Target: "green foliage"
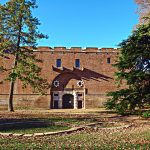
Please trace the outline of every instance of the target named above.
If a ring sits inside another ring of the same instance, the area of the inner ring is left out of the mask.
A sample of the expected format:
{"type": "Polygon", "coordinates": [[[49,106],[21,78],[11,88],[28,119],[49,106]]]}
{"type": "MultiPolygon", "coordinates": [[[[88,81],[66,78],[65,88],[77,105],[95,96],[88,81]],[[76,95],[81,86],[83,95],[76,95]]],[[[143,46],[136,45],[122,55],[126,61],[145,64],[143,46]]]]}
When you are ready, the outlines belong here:
{"type": "Polygon", "coordinates": [[[145,111],[144,113],[143,111],[142,117],[146,118],[150,118],[150,111],[145,111]]]}
{"type": "Polygon", "coordinates": [[[37,40],[48,37],[38,31],[38,25],[40,25],[39,20],[35,17],[32,16],[32,10],[37,7],[35,0],[12,0],[3,5],[0,5],[0,55],[4,60],[6,57],[10,58],[14,58],[14,65],[13,63],[11,70],[9,67],[8,73],[9,75],[7,79],[14,82],[18,79],[22,81],[23,85],[24,89],[25,88],[29,85],[33,88],[34,92],[39,92],[43,94],[45,91],[45,89],[49,87],[47,80],[40,77],[41,68],[39,67],[39,63],[41,63],[41,60],[37,59],[35,53],[34,55],[34,50],[36,50],[37,42],[37,40]]]}
{"type": "Polygon", "coordinates": [[[115,109],[118,113],[123,114],[127,112],[132,112],[136,110],[134,109],[139,109],[144,107],[146,105],[150,105],[150,71],[144,71],[141,69],[137,69],[139,58],[147,59],[150,60],[150,23],[146,25],[142,25],[137,28],[128,39],[123,41],[120,45],[120,53],[119,60],[115,65],[116,68],[117,66],[118,72],[115,74],[116,76],[117,83],[121,84],[122,83],[126,83],[126,89],[122,89],[118,91],[112,92],[111,92],[107,95],[112,97],[105,104],[106,108],[111,109],[115,109]]]}

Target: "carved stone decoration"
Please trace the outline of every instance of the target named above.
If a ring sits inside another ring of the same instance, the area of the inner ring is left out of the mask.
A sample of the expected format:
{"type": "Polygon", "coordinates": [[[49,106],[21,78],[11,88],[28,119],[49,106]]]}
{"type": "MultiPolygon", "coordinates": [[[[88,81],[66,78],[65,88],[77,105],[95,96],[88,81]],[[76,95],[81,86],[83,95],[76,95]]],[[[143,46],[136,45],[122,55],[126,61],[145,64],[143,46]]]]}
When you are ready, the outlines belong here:
{"type": "Polygon", "coordinates": [[[80,80],[77,82],[77,86],[82,87],[84,86],[84,81],[80,80]]]}
{"type": "Polygon", "coordinates": [[[55,87],[59,87],[59,83],[60,84],[58,80],[55,80],[53,84],[55,87]]]}

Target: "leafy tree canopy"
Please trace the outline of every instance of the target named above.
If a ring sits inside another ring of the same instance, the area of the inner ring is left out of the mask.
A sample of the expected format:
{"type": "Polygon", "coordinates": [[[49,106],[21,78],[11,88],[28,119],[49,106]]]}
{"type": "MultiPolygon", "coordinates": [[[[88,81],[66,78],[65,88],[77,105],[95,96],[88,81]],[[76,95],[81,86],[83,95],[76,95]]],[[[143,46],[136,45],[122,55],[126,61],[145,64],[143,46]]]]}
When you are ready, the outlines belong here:
{"type": "Polygon", "coordinates": [[[114,109],[118,111],[118,112],[122,114],[127,112],[128,111],[133,111],[137,108],[141,108],[145,106],[150,105],[150,23],[148,24],[139,26],[132,34],[128,39],[123,41],[119,46],[121,47],[120,50],[119,62],[114,65],[118,68],[118,72],[116,72],[117,82],[121,84],[124,81],[127,85],[125,89],[122,89],[115,92],[110,92],[108,95],[112,97],[106,104],[107,109],[114,109]]]}

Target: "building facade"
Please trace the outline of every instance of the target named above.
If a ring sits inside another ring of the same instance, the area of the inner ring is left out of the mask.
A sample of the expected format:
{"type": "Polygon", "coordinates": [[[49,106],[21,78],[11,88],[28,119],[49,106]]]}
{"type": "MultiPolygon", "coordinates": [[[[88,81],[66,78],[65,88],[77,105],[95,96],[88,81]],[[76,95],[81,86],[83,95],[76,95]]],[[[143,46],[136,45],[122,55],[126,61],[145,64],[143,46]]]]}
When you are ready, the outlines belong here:
{"type": "MultiPolygon", "coordinates": [[[[64,47],[56,47],[52,48],[48,47],[38,47],[37,51],[34,51],[39,59],[43,60],[43,63],[41,64],[42,70],[41,75],[48,80],[52,87],[47,91],[46,95],[42,96],[37,93],[33,93],[30,87],[23,89],[22,86],[21,81],[17,81],[15,85],[14,103],[15,107],[43,108],[48,109],[72,109],[93,108],[102,107],[107,98],[106,94],[107,92],[116,90],[117,88],[114,82],[114,75],[115,69],[112,65],[117,61],[118,53],[118,49],[108,48],[91,48],[89,47],[84,49],[79,47],[66,48],[64,47]]],[[[0,106],[7,106],[8,95],[9,91],[9,82],[4,80],[0,86],[0,106]]],[[[8,67],[12,65],[12,61],[0,58],[0,62],[3,66],[8,67]]],[[[5,74],[1,73],[0,80],[1,81],[5,78],[5,74]]]]}

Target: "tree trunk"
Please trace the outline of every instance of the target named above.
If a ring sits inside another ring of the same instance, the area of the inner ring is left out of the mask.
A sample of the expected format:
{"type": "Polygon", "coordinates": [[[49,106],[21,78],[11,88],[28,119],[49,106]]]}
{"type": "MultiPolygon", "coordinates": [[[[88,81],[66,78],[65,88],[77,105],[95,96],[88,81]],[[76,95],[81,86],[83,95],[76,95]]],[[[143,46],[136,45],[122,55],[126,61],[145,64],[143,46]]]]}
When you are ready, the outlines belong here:
{"type": "MultiPolygon", "coordinates": [[[[13,112],[14,112],[13,102],[14,88],[15,82],[12,78],[10,84],[10,90],[8,104],[8,111],[13,112]]],[[[15,68],[17,65],[18,57],[19,57],[17,52],[15,59],[14,57],[14,63],[13,67],[15,68]]]]}
{"type": "MultiPolygon", "coordinates": [[[[13,68],[15,68],[17,66],[19,57],[19,53],[20,43],[21,37],[22,23],[22,19],[23,19],[21,15],[20,17],[18,26],[19,26],[18,38],[17,43],[17,45],[16,52],[14,60],[13,68]]],[[[15,82],[12,78],[11,80],[10,85],[10,90],[8,104],[8,111],[13,112],[14,112],[13,103],[14,88],[15,83],[16,79],[15,78],[15,82]]]]}
{"type": "Polygon", "coordinates": [[[10,86],[9,100],[8,103],[8,111],[13,112],[14,112],[13,102],[14,88],[15,82],[13,81],[11,81],[10,86]]]}

